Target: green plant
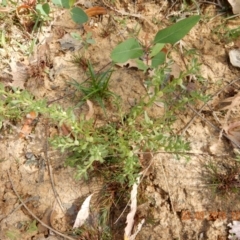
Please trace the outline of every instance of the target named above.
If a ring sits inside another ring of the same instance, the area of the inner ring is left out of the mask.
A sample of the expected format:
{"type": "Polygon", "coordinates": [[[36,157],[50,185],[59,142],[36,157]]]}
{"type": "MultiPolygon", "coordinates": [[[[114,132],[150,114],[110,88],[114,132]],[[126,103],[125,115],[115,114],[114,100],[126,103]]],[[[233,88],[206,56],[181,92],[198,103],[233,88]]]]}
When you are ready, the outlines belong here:
{"type": "Polygon", "coordinates": [[[144,46],[137,40],[133,38],[128,39],[120,44],[114,48],[111,54],[111,59],[115,62],[123,63],[130,59],[137,59],[137,63],[141,70],[143,65],[147,68],[151,67],[156,68],[160,65],[164,63],[166,55],[162,50],[166,43],[174,44],[183,38],[200,19],[200,16],[193,16],[186,19],[180,21],[166,28],[159,31],[156,35],[153,41],[152,46],[144,46]],[[147,58],[146,63],[145,63],[137,58],[143,57],[144,53],[147,58]],[[149,56],[152,58],[148,59],[148,57],[149,56]],[[150,65],[150,61],[147,60],[152,60],[150,65]]]}
{"type": "Polygon", "coordinates": [[[75,23],[82,24],[88,21],[88,17],[87,15],[81,8],[77,7],[74,6],[75,0],[52,0],[53,3],[58,6],[62,7],[66,9],[69,9],[72,19],[75,23]]]}
{"type": "Polygon", "coordinates": [[[65,162],[76,169],[76,175],[78,178],[83,177],[87,177],[92,170],[96,170],[102,172],[107,171],[103,174],[108,178],[108,181],[124,183],[133,183],[135,180],[140,168],[138,153],[146,151],[157,151],[164,148],[167,151],[183,151],[189,149],[188,144],[183,141],[177,136],[173,136],[169,135],[169,128],[162,125],[162,118],[158,121],[151,120],[148,115],[144,110],[146,105],[142,103],[134,107],[130,113],[126,116],[122,116],[119,121],[106,124],[101,127],[95,127],[93,120],[84,120],[83,116],[78,119],[71,108],[64,110],[59,105],[54,105],[48,106],[46,100],[35,100],[33,96],[26,91],[21,91],[17,90],[11,91],[7,90],[0,84],[1,101],[0,99],[0,120],[2,124],[5,119],[19,119],[31,111],[34,111],[47,117],[60,125],[64,123],[71,127],[71,135],[75,137],[65,136],[57,136],[51,141],[54,146],[64,151],[68,151],[71,153],[69,159],[65,162]]]}
{"type": "Polygon", "coordinates": [[[33,222],[28,222],[27,225],[27,232],[30,233],[37,232],[38,231],[37,222],[36,220],[31,221],[33,222]]]}
{"type": "Polygon", "coordinates": [[[114,93],[109,90],[109,82],[113,71],[111,68],[106,71],[102,72],[95,72],[91,63],[89,61],[88,64],[88,73],[87,71],[88,77],[89,75],[88,80],[82,83],[78,83],[77,81],[74,81],[73,84],[77,90],[81,92],[84,96],[80,100],[84,102],[88,99],[93,100],[99,103],[101,107],[105,108],[104,107],[104,100],[112,96],[115,96],[114,93]]]}
{"type": "MultiPolygon", "coordinates": [[[[0,117],[1,127],[6,119],[12,120],[20,119],[29,112],[33,111],[59,125],[66,124],[70,130],[68,136],[56,136],[50,140],[52,146],[59,149],[63,152],[67,151],[69,156],[65,164],[76,169],[76,178],[88,178],[98,173],[108,183],[107,191],[102,195],[98,220],[94,227],[86,226],[87,236],[84,238],[84,229],[80,232],[82,239],[95,239],[97,233],[103,239],[111,239],[111,230],[108,225],[112,205],[115,201],[114,192],[133,184],[140,171],[144,168],[139,158],[142,153],[149,152],[153,153],[158,151],[175,152],[176,155],[189,150],[189,144],[176,134],[172,124],[176,118],[176,112],[185,108],[187,103],[191,103],[198,99],[205,99],[199,92],[189,92],[184,81],[190,74],[197,74],[199,64],[193,60],[186,72],[182,72],[178,78],[172,79],[166,78],[170,73],[170,62],[165,63],[166,54],[162,50],[166,43],[174,43],[183,37],[199,19],[199,17],[192,17],[157,33],[151,45],[145,46],[134,38],[130,38],[116,47],[110,55],[115,62],[123,62],[134,58],[141,69],[145,71],[150,68],[154,69],[154,74],[145,81],[147,89],[153,89],[153,94],[144,96],[139,101],[129,112],[122,113],[120,108],[116,113],[117,121],[106,122],[97,127],[96,119],[86,120],[83,115],[78,116],[74,112],[74,106],[64,109],[58,105],[48,104],[46,100],[37,100],[26,91],[20,91],[16,89],[7,89],[0,85],[0,117]],[[161,101],[165,107],[165,113],[163,117],[156,119],[150,118],[148,110],[156,101],[161,101]],[[137,58],[146,57],[146,62],[137,58]],[[108,186],[117,186],[112,189],[108,186]]],[[[88,79],[82,83],[74,82],[75,89],[81,93],[80,101],[92,100],[98,103],[104,110],[106,106],[105,100],[111,97],[115,97],[114,93],[109,90],[109,83],[113,72],[112,68],[101,72],[96,72],[88,61],[87,68],[88,79]]],[[[73,3],[60,1],[53,1],[64,7],[64,4],[73,10],[73,3]]],[[[85,40],[85,47],[93,43],[90,34],[85,40]]],[[[76,63],[81,60],[81,56],[77,56],[74,60],[76,63]]],[[[73,36],[78,39],[82,40],[78,34],[73,36]]],[[[29,229],[34,228],[34,224],[29,229]]]]}
{"type": "MultiPolygon", "coordinates": [[[[48,21],[52,18],[49,17],[50,11],[50,6],[47,1],[43,3],[39,3],[37,4],[33,7],[29,6],[30,12],[29,17],[34,24],[32,30],[33,32],[36,31],[37,28],[42,26],[44,22],[48,21]]],[[[34,43],[35,45],[35,42],[34,43]]]]}
{"type": "MultiPolygon", "coordinates": [[[[54,146],[61,149],[61,151],[69,151],[71,154],[66,164],[76,168],[76,176],[79,178],[83,176],[88,178],[89,172],[97,169],[102,172],[106,171],[108,174],[104,173],[108,180],[115,181],[122,183],[133,183],[141,168],[138,155],[139,152],[154,152],[160,150],[181,152],[189,149],[189,145],[177,135],[171,134],[171,125],[174,120],[174,112],[184,107],[186,103],[191,101],[191,95],[186,95],[188,94],[183,84],[182,79],[188,74],[193,73],[194,67],[189,70],[170,82],[165,82],[168,66],[166,63],[163,68],[157,69],[156,63],[154,76],[146,82],[148,87],[154,87],[154,93],[146,103],[143,98],[129,113],[118,113],[119,119],[117,122],[111,122],[100,127],[96,127],[93,120],[84,120],[84,116],[77,118],[70,107],[66,112],[57,105],[47,106],[46,101],[37,101],[29,94],[25,91],[21,92],[17,90],[8,92],[2,87],[0,91],[2,94],[2,121],[7,115],[10,119],[14,116],[20,117],[25,113],[32,111],[46,115],[51,119],[60,123],[64,123],[71,127],[71,136],[57,136],[51,141],[54,146]],[[161,95],[162,100],[167,107],[167,111],[164,117],[157,120],[149,117],[146,109],[151,106],[158,100],[161,95]],[[169,98],[163,97],[170,94],[173,96],[169,103],[169,98]],[[178,90],[182,95],[181,99],[176,95],[178,90]]],[[[83,94],[82,101],[89,99],[97,102],[104,108],[104,99],[115,95],[107,89],[112,72],[111,68],[104,72],[95,72],[91,64],[88,62],[88,80],[80,84],[75,81],[74,86],[83,94]]],[[[169,28],[161,31],[156,34],[153,45],[150,51],[150,57],[154,58],[159,56],[159,50],[163,48],[165,42],[174,43],[184,36],[199,19],[199,17],[192,17],[189,21],[184,20],[169,28]],[[178,29],[183,26],[183,33],[178,29]]],[[[124,43],[117,46],[111,55],[113,59],[124,61],[128,59],[140,57],[144,51],[140,43],[133,39],[128,39],[124,43]]]]}
{"type": "Polygon", "coordinates": [[[153,152],[163,148],[167,151],[184,151],[189,149],[188,144],[176,136],[169,136],[168,132],[169,128],[163,128],[160,122],[152,121],[144,111],[145,116],[140,122],[136,122],[136,117],[139,117],[139,108],[143,111],[142,107],[134,108],[129,117],[122,119],[120,123],[110,123],[96,129],[92,121],[83,121],[82,118],[79,124],[72,125],[72,130],[76,136],[74,140],[67,137],[57,137],[51,142],[54,146],[59,148],[63,151],[68,150],[72,153],[70,157],[67,161],[67,164],[77,168],[77,177],[87,177],[90,170],[94,170],[94,166],[101,172],[107,171],[109,174],[101,174],[107,176],[108,181],[116,181],[122,183],[133,183],[140,169],[140,165],[138,157],[139,152],[151,151],[153,152]]]}

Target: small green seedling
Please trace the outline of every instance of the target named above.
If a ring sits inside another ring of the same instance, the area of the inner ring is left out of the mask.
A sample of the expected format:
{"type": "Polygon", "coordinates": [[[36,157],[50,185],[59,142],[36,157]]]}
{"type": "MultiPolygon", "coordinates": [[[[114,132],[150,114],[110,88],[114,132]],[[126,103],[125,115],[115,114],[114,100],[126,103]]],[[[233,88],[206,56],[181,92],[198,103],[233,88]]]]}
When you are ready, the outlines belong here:
{"type": "Polygon", "coordinates": [[[104,72],[96,73],[93,68],[92,64],[88,61],[88,74],[89,76],[88,81],[82,82],[84,83],[79,83],[75,81],[74,82],[73,84],[76,88],[78,90],[84,95],[81,101],[86,101],[87,99],[95,101],[102,107],[104,108],[104,99],[115,96],[114,93],[109,90],[109,82],[113,71],[111,68],[104,72]]]}
{"type": "Polygon", "coordinates": [[[112,60],[117,63],[123,63],[131,59],[138,59],[138,63],[141,69],[143,69],[144,62],[137,58],[143,57],[144,53],[151,57],[151,65],[146,67],[150,67],[155,68],[164,63],[166,56],[164,52],[160,52],[166,43],[174,44],[183,38],[192,28],[200,20],[200,16],[193,16],[186,19],[180,21],[171,26],[159,31],[156,35],[153,41],[152,46],[150,49],[150,52],[144,52],[144,48],[139,41],[133,38],[125,41],[121,43],[112,50],[111,56],[112,60]],[[141,66],[140,64],[141,61],[141,66]]]}

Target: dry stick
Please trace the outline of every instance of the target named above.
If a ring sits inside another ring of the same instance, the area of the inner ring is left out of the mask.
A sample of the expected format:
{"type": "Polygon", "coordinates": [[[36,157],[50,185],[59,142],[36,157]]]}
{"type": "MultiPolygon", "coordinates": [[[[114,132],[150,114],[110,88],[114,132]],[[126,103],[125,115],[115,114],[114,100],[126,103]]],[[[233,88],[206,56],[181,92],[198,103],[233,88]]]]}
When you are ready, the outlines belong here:
{"type": "MultiPolygon", "coordinates": [[[[173,206],[172,201],[171,194],[168,182],[165,171],[163,165],[162,158],[160,158],[161,160],[161,166],[165,182],[169,195],[170,204],[175,217],[177,221],[179,220],[177,216],[177,214],[175,210],[174,205],[173,206]]],[[[180,230],[179,232],[178,230],[178,234],[179,240],[181,240],[180,230]]]]}
{"type": "Polygon", "coordinates": [[[59,195],[55,187],[52,171],[50,163],[48,156],[48,122],[47,122],[45,130],[45,140],[44,153],[45,161],[47,162],[47,166],[49,175],[52,188],[54,195],[60,207],[64,214],[65,211],[62,205],[61,201],[59,197],[59,195]]]}
{"type": "MultiPolygon", "coordinates": [[[[195,111],[194,110],[195,114],[192,118],[185,126],[181,131],[181,134],[184,134],[189,127],[197,116],[200,116],[200,114],[205,106],[207,105],[210,100],[208,101],[202,105],[202,106],[199,111],[195,111]]],[[[212,99],[215,95],[216,96],[222,92],[223,92],[226,87],[230,86],[236,82],[240,80],[240,78],[237,79],[232,81],[221,89],[221,90],[212,95],[211,97],[212,99]]],[[[188,107],[191,108],[191,107],[188,103],[188,107]]]]}
{"type": "Polygon", "coordinates": [[[75,240],[77,239],[68,236],[58,231],[47,225],[38,218],[26,205],[24,201],[23,201],[18,193],[15,188],[12,180],[10,176],[10,173],[8,169],[7,171],[8,177],[11,183],[12,187],[13,190],[16,195],[21,203],[33,218],[43,225],[45,227],[53,232],[58,235],[70,240],[75,240]]]}

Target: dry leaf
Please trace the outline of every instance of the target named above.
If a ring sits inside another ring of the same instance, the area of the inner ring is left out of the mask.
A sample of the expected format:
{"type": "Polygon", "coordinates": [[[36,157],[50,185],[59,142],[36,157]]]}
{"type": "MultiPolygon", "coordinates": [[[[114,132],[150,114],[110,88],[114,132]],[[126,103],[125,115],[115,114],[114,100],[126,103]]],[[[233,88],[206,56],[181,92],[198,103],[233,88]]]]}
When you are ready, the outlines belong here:
{"type": "Polygon", "coordinates": [[[130,211],[127,216],[127,221],[126,219],[127,226],[125,227],[124,240],[134,240],[136,236],[141,229],[142,225],[143,224],[145,220],[143,219],[139,225],[137,230],[132,236],[131,234],[134,223],[134,219],[137,209],[137,195],[138,191],[137,191],[140,180],[140,175],[137,179],[136,183],[134,183],[132,188],[131,195],[131,200],[130,211]]]}
{"type": "Polygon", "coordinates": [[[239,14],[240,12],[240,1],[238,0],[228,0],[228,1],[232,7],[232,10],[234,14],[239,14]]]}
{"type": "Polygon", "coordinates": [[[37,117],[37,113],[35,112],[29,112],[31,113],[27,114],[25,119],[24,124],[19,135],[20,138],[23,138],[30,134],[34,125],[34,121],[37,117]]]}
{"type": "Polygon", "coordinates": [[[85,119],[88,120],[92,119],[94,114],[94,111],[93,104],[90,100],[86,100],[87,104],[89,108],[89,110],[87,114],[86,115],[85,119]]]}
{"type": "Polygon", "coordinates": [[[107,14],[107,10],[103,7],[94,6],[96,7],[92,7],[86,10],[85,11],[85,12],[88,16],[89,17],[101,15],[103,15],[107,14]]]}
{"type": "MultiPolygon", "coordinates": [[[[239,108],[240,102],[240,93],[239,93],[234,96],[229,98],[228,98],[221,102],[229,103],[230,101],[230,104],[229,105],[222,108],[221,110],[227,110],[227,112],[225,116],[225,120],[223,126],[222,124],[222,128],[226,133],[226,134],[230,136],[228,137],[234,141],[234,140],[232,139],[237,137],[236,134],[239,135],[235,132],[237,131],[232,131],[236,126],[235,123],[228,124],[228,121],[230,117],[231,113],[231,112],[235,111],[239,108]],[[231,134],[230,132],[231,131],[231,134]]],[[[220,136],[221,138],[221,133],[220,136]]]]}
{"type": "Polygon", "coordinates": [[[235,96],[227,98],[221,102],[228,103],[230,102],[231,103],[227,106],[222,108],[221,110],[228,110],[228,112],[231,111],[236,110],[234,109],[240,105],[240,93],[236,94],[235,96]]]}
{"type": "Polygon", "coordinates": [[[240,146],[240,121],[235,121],[237,122],[233,122],[224,126],[224,129],[226,134],[230,140],[231,140],[239,146],[240,146]]]}
{"type": "Polygon", "coordinates": [[[13,82],[10,85],[10,86],[22,89],[24,89],[24,85],[29,76],[28,71],[28,67],[22,63],[18,62],[13,59],[12,60],[9,64],[11,69],[11,72],[7,71],[8,70],[3,71],[11,75],[12,77],[13,82]]]}
{"type": "Polygon", "coordinates": [[[93,194],[92,194],[88,196],[83,203],[80,210],[77,215],[75,222],[73,226],[73,228],[77,228],[82,226],[85,222],[89,215],[90,201],[93,194]]]}

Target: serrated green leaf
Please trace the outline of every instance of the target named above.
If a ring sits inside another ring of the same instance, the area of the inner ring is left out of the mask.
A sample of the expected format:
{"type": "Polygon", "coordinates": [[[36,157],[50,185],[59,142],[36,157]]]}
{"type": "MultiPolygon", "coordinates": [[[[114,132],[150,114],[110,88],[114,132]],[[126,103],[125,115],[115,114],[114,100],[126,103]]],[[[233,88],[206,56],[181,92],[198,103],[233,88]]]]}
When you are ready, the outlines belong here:
{"type": "Polygon", "coordinates": [[[44,3],[46,4],[37,4],[36,7],[36,11],[37,9],[40,13],[41,14],[45,16],[48,16],[50,12],[50,7],[48,3],[44,3]]]}
{"type": "Polygon", "coordinates": [[[70,7],[69,0],[52,0],[53,3],[62,7],[65,8],[69,9],[70,7]]]}
{"type": "Polygon", "coordinates": [[[166,58],[166,54],[164,52],[160,52],[152,58],[152,62],[151,65],[154,69],[155,68],[164,63],[166,58]]]}
{"type": "Polygon", "coordinates": [[[114,62],[123,63],[129,60],[130,59],[132,59],[140,57],[143,55],[143,50],[139,43],[136,39],[132,38],[130,38],[116,46],[111,53],[111,58],[114,62]]]}
{"type": "Polygon", "coordinates": [[[156,35],[154,41],[154,43],[169,43],[174,44],[183,38],[197,23],[200,19],[200,16],[192,16],[190,17],[185,19],[178,22],[171,26],[159,31],[156,35]]]}
{"type": "Polygon", "coordinates": [[[156,43],[153,47],[150,54],[150,57],[153,57],[154,56],[161,51],[165,44],[163,43],[156,43]]]}
{"type": "Polygon", "coordinates": [[[82,24],[88,21],[88,17],[86,13],[80,8],[79,7],[75,7],[71,9],[71,14],[72,18],[75,23],[82,24]]]}

